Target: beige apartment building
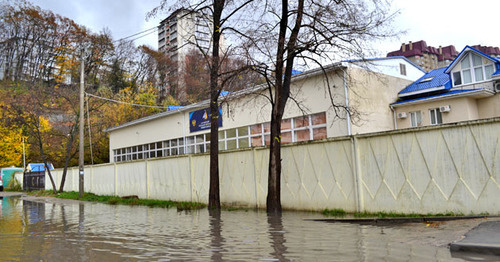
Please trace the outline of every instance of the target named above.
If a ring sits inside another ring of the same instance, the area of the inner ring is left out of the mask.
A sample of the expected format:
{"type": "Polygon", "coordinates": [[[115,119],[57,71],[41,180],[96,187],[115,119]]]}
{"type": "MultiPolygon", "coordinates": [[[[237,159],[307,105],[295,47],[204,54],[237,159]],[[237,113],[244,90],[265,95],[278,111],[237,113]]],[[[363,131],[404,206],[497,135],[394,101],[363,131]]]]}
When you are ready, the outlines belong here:
{"type": "MultiPolygon", "coordinates": [[[[397,99],[397,92],[426,73],[406,58],[396,57],[361,61],[341,62],[327,66],[325,75],[322,70],[316,69],[300,73],[293,76],[291,92],[292,99],[288,100],[282,125],[282,143],[290,143],[350,135],[352,134],[391,130],[395,128],[393,114],[388,105],[397,99]]],[[[107,129],[110,137],[110,162],[118,162],[185,154],[202,153],[209,151],[209,128],[210,116],[208,100],[171,111],[167,111],[107,129]]],[[[269,145],[269,136],[270,106],[266,86],[256,86],[221,97],[222,104],[220,108],[221,117],[219,123],[219,150],[226,150],[269,145]]]]}
{"type": "Polygon", "coordinates": [[[500,116],[500,60],[496,58],[483,53],[474,48],[467,46],[448,66],[430,71],[419,79],[398,93],[398,101],[390,105],[395,113],[394,117],[397,129],[435,125],[496,117],[500,116]]]}

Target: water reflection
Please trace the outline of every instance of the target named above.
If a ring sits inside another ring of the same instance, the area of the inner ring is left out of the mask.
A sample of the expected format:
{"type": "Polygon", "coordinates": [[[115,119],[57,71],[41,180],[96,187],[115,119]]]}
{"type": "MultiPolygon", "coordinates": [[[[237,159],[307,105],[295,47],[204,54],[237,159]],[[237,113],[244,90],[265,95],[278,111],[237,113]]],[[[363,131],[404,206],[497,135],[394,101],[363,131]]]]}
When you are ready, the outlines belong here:
{"type": "Polygon", "coordinates": [[[221,212],[216,210],[209,210],[209,222],[211,237],[211,254],[212,252],[211,259],[213,261],[223,261],[223,247],[224,239],[222,235],[222,227],[221,212]]]}
{"type": "Polygon", "coordinates": [[[2,249],[0,260],[15,261],[124,261],[161,261],[178,260],[201,261],[369,261],[389,260],[422,261],[453,260],[446,245],[438,246],[412,240],[411,236],[417,230],[426,230],[425,226],[417,225],[413,228],[395,227],[379,227],[364,225],[325,223],[304,220],[304,218],[316,218],[318,214],[308,213],[283,213],[283,215],[268,215],[264,212],[243,211],[223,212],[210,212],[206,210],[187,212],[178,212],[173,209],[121,206],[111,206],[102,204],[70,202],[64,204],[32,201],[9,197],[1,199],[0,228],[0,245],[2,249]]]}
{"type": "Polygon", "coordinates": [[[271,245],[274,251],[269,255],[279,261],[287,261],[285,255],[287,251],[287,247],[285,245],[286,240],[285,239],[285,233],[284,228],[282,222],[282,214],[280,213],[278,214],[269,214],[267,217],[268,227],[268,231],[271,241],[271,245]]]}

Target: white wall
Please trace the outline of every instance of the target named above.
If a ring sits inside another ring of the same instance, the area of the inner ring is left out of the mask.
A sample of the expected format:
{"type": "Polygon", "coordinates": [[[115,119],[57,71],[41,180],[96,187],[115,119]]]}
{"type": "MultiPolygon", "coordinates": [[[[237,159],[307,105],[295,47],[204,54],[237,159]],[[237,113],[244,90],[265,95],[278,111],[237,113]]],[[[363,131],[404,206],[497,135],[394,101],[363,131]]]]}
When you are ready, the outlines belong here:
{"type": "MultiPolygon", "coordinates": [[[[492,215],[500,215],[500,133],[500,118],[448,125],[363,135],[283,146],[282,206],[287,209],[310,210],[321,210],[325,208],[341,208],[348,211],[387,211],[424,213],[461,212],[465,214],[487,212],[492,215]]],[[[137,195],[141,198],[149,198],[182,201],[208,202],[209,154],[181,156],[142,161],[91,166],[85,168],[85,190],[92,193],[123,196],[128,195],[137,195]]],[[[267,190],[267,176],[268,150],[263,147],[220,153],[220,190],[222,203],[253,207],[265,207],[267,190]]],[[[78,191],[77,167],[69,170],[65,190],[78,191]]],[[[53,171],[57,186],[61,178],[62,169],[53,171]]],[[[46,188],[51,189],[50,183],[46,183],[46,188]]]]}

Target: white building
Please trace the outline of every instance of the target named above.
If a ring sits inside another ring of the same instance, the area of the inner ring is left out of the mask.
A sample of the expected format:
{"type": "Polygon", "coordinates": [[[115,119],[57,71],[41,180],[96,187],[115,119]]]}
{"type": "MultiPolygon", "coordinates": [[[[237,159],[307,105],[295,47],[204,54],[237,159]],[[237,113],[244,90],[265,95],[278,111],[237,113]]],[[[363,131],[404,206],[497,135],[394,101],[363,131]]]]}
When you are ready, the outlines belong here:
{"type": "Polygon", "coordinates": [[[178,9],[172,13],[169,17],[160,22],[158,29],[158,50],[168,55],[173,61],[184,61],[185,56],[194,49],[198,49],[198,46],[202,48],[206,51],[210,50],[211,42],[211,32],[213,27],[212,25],[210,15],[199,12],[195,12],[185,9],[178,9]]]}
{"type": "MultiPolygon", "coordinates": [[[[326,75],[318,69],[308,71],[292,76],[291,98],[287,103],[282,128],[282,143],[290,143],[365,133],[391,130],[395,129],[393,113],[388,105],[397,99],[397,92],[426,73],[420,68],[404,57],[390,57],[366,62],[356,61],[336,63],[326,67],[326,75]],[[351,117],[344,108],[358,112],[355,117],[351,117]]],[[[110,162],[126,161],[193,153],[203,153],[209,151],[209,123],[208,100],[174,110],[160,113],[107,129],[110,137],[110,162]]],[[[269,145],[269,136],[270,106],[269,101],[265,96],[269,93],[265,86],[257,86],[233,93],[225,97],[220,110],[222,114],[219,131],[219,150],[228,150],[269,145]]]]}

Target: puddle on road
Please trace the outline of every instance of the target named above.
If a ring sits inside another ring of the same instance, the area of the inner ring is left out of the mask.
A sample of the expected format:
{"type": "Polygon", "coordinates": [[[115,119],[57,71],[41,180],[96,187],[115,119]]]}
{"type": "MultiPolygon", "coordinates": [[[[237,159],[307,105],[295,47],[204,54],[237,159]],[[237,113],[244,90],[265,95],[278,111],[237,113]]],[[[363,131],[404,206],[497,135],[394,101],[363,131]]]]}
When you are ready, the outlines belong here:
{"type": "Polygon", "coordinates": [[[286,212],[280,217],[268,217],[265,212],[243,211],[223,212],[219,214],[211,214],[206,210],[186,212],[178,212],[174,209],[151,208],[136,206],[115,206],[93,203],[80,203],[60,204],[28,201],[17,197],[6,197],[1,200],[0,233],[1,260],[14,261],[63,261],[69,259],[73,261],[168,261],[172,260],[207,261],[378,261],[463,261],[459,258],[452,258],[447,246],[448,240],[439,238],[439,229],[429,228],[422,224],[408,226],[388,227],[335,223],[325,223],[303,220],[317,218],[321,215],[313,213],[286,212]]]}

